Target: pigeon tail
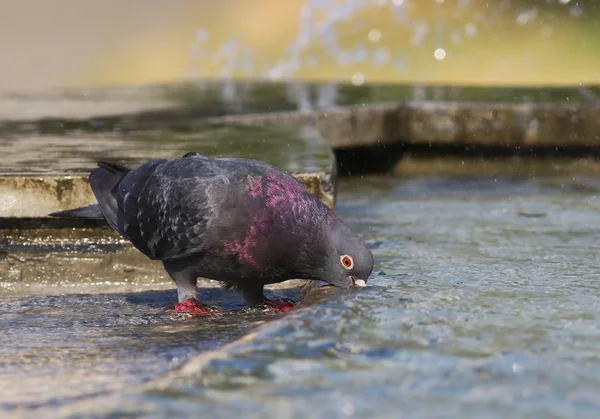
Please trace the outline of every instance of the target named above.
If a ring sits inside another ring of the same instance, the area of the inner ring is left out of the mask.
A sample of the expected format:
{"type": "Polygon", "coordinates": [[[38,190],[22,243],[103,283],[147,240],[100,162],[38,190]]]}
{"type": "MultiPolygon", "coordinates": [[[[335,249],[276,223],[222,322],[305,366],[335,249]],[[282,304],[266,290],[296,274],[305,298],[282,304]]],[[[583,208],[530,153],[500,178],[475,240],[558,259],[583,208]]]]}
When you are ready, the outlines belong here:
{"type": "Polygon", "coordinates": [[[50,213],[51,214],[47,214],[52,217],[63,218],[88,219],[102,220],[104,217],[102,213],[98,204],[90,205],[78,208],[50,213]]]}
{"type": "Polygon", "coordinates": [[[111,212],[112,207],[116,207],[116,201],[112,195],[112,188],[121,181],[124,176],[132,170],[116,163],[101,161],[98,163],[99,169],[94,170],[90,175],[90,180],[92,185],[92,189],[98,201],[107,207],[109,211],[109,218],[107,219],[104,215],[99,204],[94,204],[78,208],[60,211],[48,214],[50,217],[81,219],[107,220],[112,226],[114,221],[110,219],[114,212],[116,215],[116,210],[111,212]]]}
{"type": "Polygon", "coordinates": [[[98,162],[98,166],[106,170],[111,173],[119,173],[126,174],[128,173],[132,170],[126,167],[115,163],[103,161],[99,161],[101,162],[98,162]]]}

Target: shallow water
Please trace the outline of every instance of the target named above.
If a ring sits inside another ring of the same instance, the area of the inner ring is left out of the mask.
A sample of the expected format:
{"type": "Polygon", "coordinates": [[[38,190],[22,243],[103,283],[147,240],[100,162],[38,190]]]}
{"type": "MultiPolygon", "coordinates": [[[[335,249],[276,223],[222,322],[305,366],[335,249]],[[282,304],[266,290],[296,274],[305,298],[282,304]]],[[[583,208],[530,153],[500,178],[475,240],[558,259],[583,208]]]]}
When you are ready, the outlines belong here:
{"type": "Polygon", "coordinates": [[[35,296],[0,300],[0,319],[3,326],[0,353],[0,410],[5,409],[9,412],[68,405],[80,399],[110,393],[157,377],[182,363],[186,358],[199,352],[217,348],[247,332],[274,315],[251,312],[242,314],[234,310],[242,308],[242,301],[218,289],[202,289],[200,297],[226,310],[226,314],[218,317],[205,318],[200,322],[163,312],[166,306],[176,300],[176,293],[172,291],[112,294],[87,294],[52,296],[35,296]]]}
{"type": "MultiPolygon", "coordinates": [[[[159,377],[158,371],[176,371],[142,388],[121,383],[117,377],[100,397],[45,404],[44,411],[73,416],[127,414],[152,417],[203,415],[209,417],[305,418],[338,417],[466,417],[596,417],[600,411],[600,271],[597,256],[600,245],[600,204],[594,188],[561,187],[561,182],[501,178],[411,179],[382,178],[342,181],[337,210],[351,228],[364,236],[376,257],[376,268],[367,289],[353,292],[332,291],[316,304],[305,306],[260,327],[252,338],[223,347],[220,356],[193,361],[180,369],[164,360],[183,350],[190,356],[206,348],[186,330],[201,327],[192,321],[178,325],[185,342],[174,338],[172,344],[147,341],[143,351],[125,345],[114,357],[123,370],[138,365],[132,383],[159,377]]],[[[116,340],[135,332],[136,327],[115,327],[107,328],[116,340]]],[[[138,320],[146,317],[123,302],[120,308],[138,320]]],[[[29,414],[35,412],[12,405],[7,412],[29,414]]],[[[238,335],[226,332],[220,344],[238,335]]],[[[171,330],[167,322],[161,328],[171,330]]]]}

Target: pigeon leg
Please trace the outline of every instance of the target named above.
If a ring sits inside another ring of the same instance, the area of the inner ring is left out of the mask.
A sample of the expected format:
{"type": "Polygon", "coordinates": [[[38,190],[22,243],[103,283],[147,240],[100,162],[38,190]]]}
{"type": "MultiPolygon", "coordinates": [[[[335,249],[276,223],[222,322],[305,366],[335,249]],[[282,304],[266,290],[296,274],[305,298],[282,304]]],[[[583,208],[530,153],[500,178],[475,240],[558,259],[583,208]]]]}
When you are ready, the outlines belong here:
{"type": "Polygon", "coordinates": [[[262,307],[266,312],[279,311],[288,312],[294,307],[296,303],[289,299],[269,299],[264,296],[263,290],[263,286],[242,291],[243,297],[251,307],[262,307]]]}
{"type": "Polygon", "coordinates": [[[218,310],[215,308],[202,303],[197,298],[197,289],[196,284],[197,276],[192,266],[185,266],[178,262],[169,262],[165,261],[163,264],[167,272],[176,283],[178,295],[178,302],[174,305],[174,309],[169,308],[165,311],[169,312],[184,313],[192,315],[214,315],[218,310]]]}

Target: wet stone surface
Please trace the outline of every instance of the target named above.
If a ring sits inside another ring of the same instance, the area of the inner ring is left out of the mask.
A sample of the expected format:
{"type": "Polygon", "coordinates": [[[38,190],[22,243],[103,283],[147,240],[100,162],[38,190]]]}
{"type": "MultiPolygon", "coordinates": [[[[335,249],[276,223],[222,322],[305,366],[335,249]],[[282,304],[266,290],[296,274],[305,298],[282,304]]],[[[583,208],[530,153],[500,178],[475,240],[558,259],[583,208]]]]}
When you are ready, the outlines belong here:
{"type": "MultiPolygon", "coordinates": [[[[18,364],[17,351],[9,346],[2,345],[3,371],[10,371],[10,393],[2,393],[8,415],[61,417],[192,417],[200,412],[208,417],[290,418],[352,417],[398,418],[398,412],[413,417],[596,417],[600,408],[600,297],[598,253],[600,251],[600,203],[597,182],[590,178],[586,189],[549,179],[460,177],[460,178],[380,178],[342,181],[338,211],[350,227],[365,237],[376,258],[376,268],[367,288],[353,292],[333,290],[318,295],[313,304],[304,305],[255,329],[244,338],[202,354],[202,334],[192,335],[189,329],[201,330],[200,322],[166,320],[161,324],[147,295],[166,295],[161,293],[141,294],[134,299],[121,294],[113,307],[97,296],[100,311],[106,319],[88,319],[90,326],[70,326],[71,317],[81,322],[81,315],[62,308],[55,340],[45,338],[53,322],[41,323],[45,315],[34,310],[47,309],[46,297],[1,300],[2,319],[18,323],[20,318],[33,311],[9,337],[19,352],[28,353],[28,348],[64,347],[72,336],[90,337],[72,347],[77,356],[67,356],[51,371],[60,375],[87,353],[107,349],[96,361],[85,363],[85,372],[104,365],[109,353],[119,354],[105,394],[50,403],[47,388],[35,387],[36,366],[29,369],[26,375],[18,364]],[[25,403],[8,405],[4,394],[13,394],[14,401],[30,390],[28,403],[37,398],[43,406],[33,409],[25,403]],[[168,364],[169,357],[187,350],[196,354],[183,364],[168,364]],[[181,343],[154,343],[174,330],[181,343]],[[90,336],[103,330],[94,346],[90,336]],[[114,311],[132,315],[129,321],[114,311]],[[25,341],[23,330],[31,330],[25,341]]],[[[234,337],[228,329],[220,329],[219,343],[234,337]]],[[[246,316],[235,318],[241,328],[255,320],[246,316]]],[[[48,387],[52,386],[47,374],[42,381],[48,387]]],[[[77,307],[76,299],[89,297],[67,297],[77,307]]]]}
{"type": "MultiPolygon", "coordinates": [[[[0,410],[7,413],[44,407],[68,405],[83,398],[109,393],[140,384],[175,368],[192,355],[204,351],[218,348],[264,322],[279,317],[279,313],[264,313],[259,310],[249,309],[237,294],[215,288],[202,288],[198,297],[225,311],[221,315],[194,317],[164,312],[165,308],[176,300],[176,291],[159,291],[128,293],[39,296],[0,299],[0,322],[2,326],[2,343],[0,350],[0,410]]],[[[284,293],[268,293],[271,297],[280,296],[299,298],[298,292],[288,291],[284,293]]]]}

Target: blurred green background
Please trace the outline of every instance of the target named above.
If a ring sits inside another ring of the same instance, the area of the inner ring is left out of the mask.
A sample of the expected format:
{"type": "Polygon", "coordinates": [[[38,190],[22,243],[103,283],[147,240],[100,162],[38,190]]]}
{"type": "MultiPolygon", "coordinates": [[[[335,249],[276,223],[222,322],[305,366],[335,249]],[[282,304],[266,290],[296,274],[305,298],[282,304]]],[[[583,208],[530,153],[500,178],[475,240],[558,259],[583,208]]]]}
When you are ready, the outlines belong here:
{"type": "Polygon", "coordinates": [[[592,0],[285,0],[156,0],[134,1],[110,0],[67,0],[41,1],[27,0],[18,2],[3,2],[0,30],[0,91],[16,91],[62,87],[115,85],[180,81],[198,78],[230,78],[351,82],[358,85],[373,82],[507,86],[527,86],[597,84],[600,76],[600,2],[592,0]]]}

